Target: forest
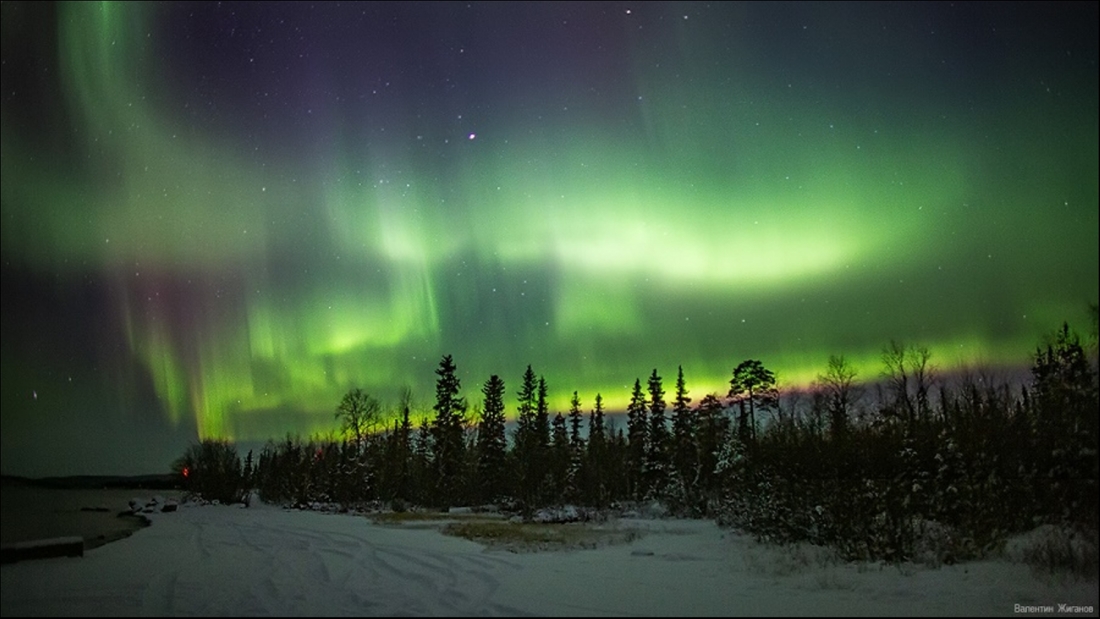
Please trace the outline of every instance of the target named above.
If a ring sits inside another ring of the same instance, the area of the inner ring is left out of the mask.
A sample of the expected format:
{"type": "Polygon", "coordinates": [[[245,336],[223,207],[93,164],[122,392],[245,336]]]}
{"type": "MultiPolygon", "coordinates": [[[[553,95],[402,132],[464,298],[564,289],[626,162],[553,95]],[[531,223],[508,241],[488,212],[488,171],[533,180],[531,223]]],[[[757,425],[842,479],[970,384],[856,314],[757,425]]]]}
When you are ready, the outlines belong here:
{"type": "Polygon", "coordinates": [[[451,355],[439,361],[432,412],[418,415],[408,389],[392,408],[361,389],[348,390],[334,410],[340,430],[325,438],[286,437],[242,458],[231,442],[207,439],[192,445],[173,467],[190,491],[208,501],[247,502],[255,493],[264,502],[304,508],[399,511],[462,506],[515,514],[528,521],[541,509],[569,506],[578,519],[598,519],[646,506],[670,517],[707,518],[772,543],[805,542],[832,547],[846,560],[929,561],[940,564],[981,558],[1000,549],[1009,536],[1051,524],[1068,533],[1035,550],[1037,563],[1095,574],[1100,468],[1097,449],[1100,408],[1095,334],[1086,345],[1066,323],[1033,351],[1029,378],[1017,384],[974,371],[949,379],[937,372],[928,349],[891,342],[882,352],[882,376],[863,379],[842,356],[833,356],[809,391],[786,392],[763,362],[750,358],[733,367],[727,394],[706,394],[694,402],[681,367],[671,382],[657,372],[635,380],[625,416],[605,411],[601,394],[596,394],[589,409],[575,391],[568,412],[550,411],[547,380],[528,366],[514,395],[497,374],[489,377],[474,393],[464,393],[451,355]],[[516,422],[505,425],[510,401],[516,422]],[[1073,551],[1083,542],[1090,552],[1073,551]]]}

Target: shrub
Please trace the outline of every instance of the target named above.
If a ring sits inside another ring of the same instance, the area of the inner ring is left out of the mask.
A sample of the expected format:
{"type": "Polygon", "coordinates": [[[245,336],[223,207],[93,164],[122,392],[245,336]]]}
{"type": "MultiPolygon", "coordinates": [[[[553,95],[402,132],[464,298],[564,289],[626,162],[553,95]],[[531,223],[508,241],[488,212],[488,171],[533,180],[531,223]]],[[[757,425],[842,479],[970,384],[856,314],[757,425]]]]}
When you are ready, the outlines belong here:
{"type": "Polygon", "coordinates": [[[1018,536],[1006,544],[1005,552],[1011,559],[1025,563],[1035,571],[1051,574],[1069,574],[1084,578],[1095,578],[1098,572],[1098,537],[1096,529],[1078,528],[1067,526],[1043,525],[1024,535],[1018,536]]]}
{"type": "Polygon", "coordinates": [[[173,464],[174,472],[183,478],[186,490],[209,501],[217,501],[223,504],[241,503],[247,490],[242,469],[242,465],[235,446],[226,441],[207,439],[189,447],[183,456],[173,464]]]}

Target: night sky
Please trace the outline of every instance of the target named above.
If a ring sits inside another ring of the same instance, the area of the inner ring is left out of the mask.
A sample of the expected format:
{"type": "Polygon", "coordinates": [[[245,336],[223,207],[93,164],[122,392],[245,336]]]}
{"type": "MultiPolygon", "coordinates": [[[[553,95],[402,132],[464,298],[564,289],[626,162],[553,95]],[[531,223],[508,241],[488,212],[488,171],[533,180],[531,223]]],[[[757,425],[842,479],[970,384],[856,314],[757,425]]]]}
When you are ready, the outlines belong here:
{"type": "Polygon", "coordinates": [[[339,397],[350,387],[363,387],[391,406],[404,385],[427,410],[441,355],[453,354],[466,397],[480,403],[479,388],[492,373],[506,381],[510,416],[525,366],[546,377],[554,410],[565,410],[575,389],[586,411],[599,391],[612,408],[624,407],[633,381],[657,368],[670,392],[681,364],[693,399],[726,391],[733,366],[758,358],[787,386],[806,386],[836,353],[852,359],[865,379],[878,377],[881,351],[891,339],[928,347],[941,371],[977,364],[1025,368],[1037,342],[1066,320],[1084,331],[1098,292],[1098,86],[1097,4],[464,3],[141,3],[123,4],[2,4],[2,466],[5,474],[160,473],[199,436],[251,441],[332,430],[339,397]]]}

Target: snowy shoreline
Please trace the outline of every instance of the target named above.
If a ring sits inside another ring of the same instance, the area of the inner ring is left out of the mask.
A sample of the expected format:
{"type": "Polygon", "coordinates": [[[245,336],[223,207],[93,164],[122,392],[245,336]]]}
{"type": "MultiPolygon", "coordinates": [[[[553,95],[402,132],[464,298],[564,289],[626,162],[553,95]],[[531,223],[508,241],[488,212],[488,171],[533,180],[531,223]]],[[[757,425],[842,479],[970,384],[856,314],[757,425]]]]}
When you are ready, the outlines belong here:
{"type": "Polygon", "coordinates": [[[154,525],[121,540],[88,551],[81,559],[45,559],[5,565],[0,570],[0,609],[3,615],[111,614],[170,615],[203,614],[254,615],[762,615],[1013,615],[1015,607],[1097,607],[1097,581],[1035,576],[1026,565],[1004,561],[983,561],[938,568],[834,563],[823,549],[805,546],[779,548],[762,545],[703,520],[623,520],[620,524],[645,533],[627,543],[580,550],[513,553],[440,533],[439,528],[376,524],[361,516],[290,510],[260,504],[246,510],[238,506],[201,506],[184,503],[177,512],[144,514],[154,525]]]}

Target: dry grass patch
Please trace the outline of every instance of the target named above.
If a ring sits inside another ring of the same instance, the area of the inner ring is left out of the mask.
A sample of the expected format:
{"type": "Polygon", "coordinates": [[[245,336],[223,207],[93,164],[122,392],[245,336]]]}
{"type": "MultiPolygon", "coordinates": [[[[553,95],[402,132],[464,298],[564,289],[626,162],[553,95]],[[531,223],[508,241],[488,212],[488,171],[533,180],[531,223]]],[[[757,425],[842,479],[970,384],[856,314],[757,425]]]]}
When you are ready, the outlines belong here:
{"type": "Polygon", "coordinates": [[[500,514],[494,513],[473,513],[469,512],[457,513],[434,511],[407,511],[403,512],[379,512],[366,515],[374,524],[391,525],[400,525],[408,523],[433,523],[475,521],[502,521],[504,517],[500,514]]]}
{"type": "Polygon", "coordinates": [[[640,538],[641,534],[635,530],[591,526],[579,523],[557,524],[515,522],[502,520],[471,520],[448,523],[442,533],[475,541],[493,548],[519,552],[551,550],[596,548],[614,544],[628,543],[640,538]]]}
{"type": "Polygon", "coordinates": [[[840,565],[842,561],[835,551],[829,548],[805,543],[794,543],[783,545],[759,543],[743,552],[743,558],[747,570],[752,573],[783,577],[809,572],[815,572],[840,565]]]}

